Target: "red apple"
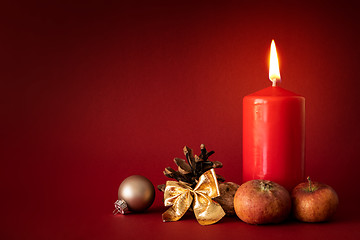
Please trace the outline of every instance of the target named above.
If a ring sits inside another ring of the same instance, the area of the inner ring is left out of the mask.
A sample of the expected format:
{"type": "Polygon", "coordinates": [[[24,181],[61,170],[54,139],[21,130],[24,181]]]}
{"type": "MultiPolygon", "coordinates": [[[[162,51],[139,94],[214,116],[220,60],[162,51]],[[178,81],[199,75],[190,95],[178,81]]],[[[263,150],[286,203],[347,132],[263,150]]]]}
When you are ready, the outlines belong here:
{"type": "Polygon", "coordinates": [[[257,224],[278,223],[283,221],[289,216],[291,209],[291,200],[289,192],[282,186],[274,182],[266,180],[250,180],[239,187],[234,197],[234,208],[237,215],[244,222],[251,224],[257,224]]]}
{"type": "Polygon", "coordinates": [[[293,214],[295,217],[297,219],[304,222],[319,222],[326,221],[330,220],[336,211],[339,202],[337,194],[334,189],[329,186],[328,185],[316,182],[312,182],[308,176],[308,182],[301,183],[294,188],[291,195],[292,199],[293,207],[293,214]]]}

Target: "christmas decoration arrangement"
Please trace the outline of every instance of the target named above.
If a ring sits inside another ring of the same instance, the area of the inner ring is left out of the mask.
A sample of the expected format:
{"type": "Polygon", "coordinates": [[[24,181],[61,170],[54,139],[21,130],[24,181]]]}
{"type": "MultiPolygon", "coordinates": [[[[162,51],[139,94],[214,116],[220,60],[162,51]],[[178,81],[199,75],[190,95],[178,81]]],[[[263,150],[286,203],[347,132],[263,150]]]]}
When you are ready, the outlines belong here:
{"type": "MultiPolygon", "coordinates": [[[[243,221],[250,224],[271,224],[283,222],[292,214],[295,219],[305,222],[321,222],[330,220],[335,214],[339,201],[337,194],[330,186],[316,182],[312,182],[308,176],[308,182],[300,183],[304,178],[305,134],[305,98],[278,86],[281,81],[279,63],[274,40],[272,40],[270,50],[269,79],[273,85],[244,97],[243,106],[243,168],[242,175],[244,183],[240,186],[230,182],[226,183],[223,177],[215,173],[215,169],[224,166],[221,162],[208,160],[214,151],[207,152],[203,143],[200,147],[200,152],[199,156],[193,154],[193,150],[186,146],[183,150],[186,159],[175,158],[174,161],[177,166],[177,170],[170,167],[165,168],[164,175],[174,180],[158,186],[158,189],[164,192],[164,205],[170,208],[162,214],[163,221],[177,221],[189,210],[193,211],[198,222],[202,225],[209,225],[217,222],[226,215],[236,215],[243,221]]],[[[153,187],[151,183],[137,182],[141,179],[128,180],[123,182],[129,189],[125,191],[119,189],[119,199],[115,204],[116,212],[124,213],[128,210],[141,211],[150,206],[153,200],[153,187]]]]}
{"type": "MultiPolygon", "coordinates": [[[[177,221],[181,219],[187,211],[193,211],[196,219],[201,225],[208,225],[216,223],[226,215],[230,216],[235,215],[245,223],[258,225],[265,224],[274,224],[283,222],[291,216],[296,219],[303,222],[322,222],[331,220],[335,213],[339,202],[338,196],[334,189],[325,184],[314,182],[308,177],[306,182],[300,183],[290,192],[278,183],[264,179],[256,179],[247,181],[240,186],[231,182],[225,182],[225,178],[215,173],[215,168],[220,168],[224,165],[218,161],[210,161],[209,157],[214,154],[214,151],[207,152],[205,145],[201,143],[199,156],[193,154],[192,149],[186,146],[182,149],[186,159],[174,158],[174,162],[178,167],[177,171],[170,167],[165,168],[163,173],[167,177],[175,180],[156,186],[160,191],[164,192],[164,206],[169,207],[162,215],[163,222],[177,221]]],[[[118,199],[115,203],[114,216],[118,213],[126,214],[130,212],[142,212],[151,206],[154,200],[155,194],[154,186],[145,176],[134,175],[125,179],[120,185],[118,191],[118,199]]]]}

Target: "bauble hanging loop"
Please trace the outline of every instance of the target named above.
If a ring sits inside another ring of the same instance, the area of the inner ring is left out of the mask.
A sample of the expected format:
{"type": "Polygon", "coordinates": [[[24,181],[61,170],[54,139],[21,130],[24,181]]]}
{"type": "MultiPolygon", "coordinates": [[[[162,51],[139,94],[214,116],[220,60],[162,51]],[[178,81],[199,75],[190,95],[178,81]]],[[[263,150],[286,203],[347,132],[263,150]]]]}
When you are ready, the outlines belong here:
{"type": "Polygon", "coordinates": [[[114,204],[115,208],[113,212],[114,215],[118,214],[119,213],[120,213],[124,215],[128,213],[129,211],[127,205],[125,201],[121,199],[122,200],[117,200],[114,204]]]}

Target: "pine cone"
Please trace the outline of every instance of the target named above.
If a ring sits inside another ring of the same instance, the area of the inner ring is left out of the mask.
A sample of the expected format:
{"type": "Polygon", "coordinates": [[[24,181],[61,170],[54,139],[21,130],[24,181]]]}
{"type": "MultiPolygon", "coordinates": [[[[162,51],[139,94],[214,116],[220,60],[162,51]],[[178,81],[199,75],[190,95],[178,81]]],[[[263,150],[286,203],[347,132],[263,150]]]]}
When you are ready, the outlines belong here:
{"type": "MultiPolygon", "coordinates": [[[[212,162],[208,160],[209,156],[215,153],[214,151],[207,152],[204,144],[200,145],[201,152],[199,156],[193,154],[193,150],[186,146],[183,149],[186,160],[178,158],[174,158],[174,162],[179,167],[177,171],[169,167],[165,168],[164,175],[170,178],[172,178],[180,182],[185,182],[190,184],[193,189],[196,185],[200,176],[207,171],[213,168],[220,168],[223,166],[221,162],[217,161],[212,162]]],[[[225,180],[223,177],[217,174],[217,178],[218,182],[224,182],[225,180]]],[[[165,184],[156,186],[158,189],[164,192],[165,188],[165,184]]]]}

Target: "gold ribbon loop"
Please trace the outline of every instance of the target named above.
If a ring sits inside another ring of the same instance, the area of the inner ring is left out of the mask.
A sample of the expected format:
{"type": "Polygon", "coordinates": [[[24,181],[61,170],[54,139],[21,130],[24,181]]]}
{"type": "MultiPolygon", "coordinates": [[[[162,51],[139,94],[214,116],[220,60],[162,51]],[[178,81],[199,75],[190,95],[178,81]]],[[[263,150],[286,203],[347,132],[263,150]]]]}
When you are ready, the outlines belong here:
{"type": "Polygon", "coordinates": [[[215,223],[225,216],[225,213],[220,205],[211,199],[220,196],[216,175],[214,169],[211,169],[200,176],[199,181],[193,190],[188,184],[174,181],[167,181],[164,196],[164,202],[165,206],[171,206],[162,216],[163,222],[172,221],[177,221],[185,214],[192,204],[195,216],[198,222],[202,225],[207,225],[215,223]]]}

